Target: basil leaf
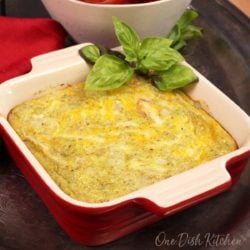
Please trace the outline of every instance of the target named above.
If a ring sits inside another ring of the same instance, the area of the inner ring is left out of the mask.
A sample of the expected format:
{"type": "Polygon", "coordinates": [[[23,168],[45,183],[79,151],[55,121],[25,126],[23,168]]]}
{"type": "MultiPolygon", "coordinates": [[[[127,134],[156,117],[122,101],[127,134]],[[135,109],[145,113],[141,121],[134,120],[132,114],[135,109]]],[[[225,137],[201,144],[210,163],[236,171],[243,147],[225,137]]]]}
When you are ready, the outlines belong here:
{"type": "Polygon", "coordinates": [[[163,91],[167,91],[183,87],[189,84],[198,80],[198,78],[194,73],[191,68],[188,67],[180,64],[176,64],[166,71],[158,72],[158,74],[153,80],[156,85],[159,89],[163,91]]]}
{"type": "Polygon", "coordinates": [[[87,77],[85,84],[85,89],[92,90],[111,90],[119,87],[130,80],[134,74],[134,70],[123,60],[113,55],[106,54],[98,58],[95,64],[90,72],[87,77]]]}
{"type": "Polygon", "coordinates": [[[179,50],[187,45],[187,42],[183,39],[179,39],[181,40],[176,41],[172,46],[173,49],[178,50],[179,50]]]}
{"type": "Polygon", "coordinates": [[[97,59],[101,56],[101,52],[99,48],[95,45],[88,45],[84,47],[79,50],[79,52],[80,56],[84,58],[88,63],[93,64],[95,63],[97,59]]]}
{"type": "Polygon", "coordinates": [[[146,70],[163,71],[168,69],[176,63],[179,62],[183,61],[184,59],[181,54],[177,51],[171,48],[170,49],[171,42],[170,40],[165,38],[159,37],[153,37],[151,38],[145,38],[142,43],[139,52],[139,70],[144,71],[146,70]]]}
{"type": "Polygon", "coordinates": [[[177,25],[175,25],[172,29],[170,33],[168,34],[167,38],[171,40],[172,40],[171,47],[173,47],[173,45],[177,43],[181,38],[181,31],[179,26],[177,25]]]}
{"type": "Polygon", "coordinates": [[[186,26],[185,33],[183,33],[183,39],[185,40],[189,40],[196,37],[202,37],[202,33],[201,28],[198,27],[193,25],[189,25],[187,28],[186,26]]]}
{"type": "Polygon", "coordinates": [[[125,55],[122,53],[121,52],[110,49],[108,49],[107,52],[108,54],[113,55],[123,60],[125,60],[125,55]]]}
{"type": "Polygon", "coordinates": [[[193,21],[197,19],[198,15],[198,13],[196,11],[192,10],[188,9],[190,10],[186,10],[179,20],[177,21],[177,25],[179,26],[181,30],[183,30],[187,27],[192,24],[193,21]]]}
{"type": "Polygon", "coordinates": [[[113,17],[113,23],[115,30],[116,35],[126,55],[126,60],[130,62],[137,61],[137,57],[138,51],[140,47],[140,39],[138,35],[130,26],[125,23],[121,21],[116,17],[113,17]]]}
{"type": "Polygon", "coordinates": [[[172,40],[172,42],[171,47],[177,50],[181,49],[183,47],[187,44],[186,41],[199,37],[202,37],[202,33],[201,28],[196,26],[192,25],[192,22],[198,17],[198,13],[195,11],[191,10],[187,10],[181,17],[176,24],[172,29],[170,32],[167,37],[168,39],[172,40]]]}

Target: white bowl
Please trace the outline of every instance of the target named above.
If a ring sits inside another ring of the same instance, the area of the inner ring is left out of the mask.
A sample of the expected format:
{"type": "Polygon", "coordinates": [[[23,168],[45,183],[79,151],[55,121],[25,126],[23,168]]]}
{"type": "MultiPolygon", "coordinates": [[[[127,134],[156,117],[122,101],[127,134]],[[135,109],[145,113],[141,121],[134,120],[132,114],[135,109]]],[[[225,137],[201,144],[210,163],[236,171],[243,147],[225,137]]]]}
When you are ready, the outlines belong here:
{"type": "Polygon", "coordinates": [[[112,23],[112,16],[116,16],[126,22],[136,30],[142,38],[149,36],[164,36],[169,32],[190,3],[192,0],[162,0],[140,4],[94,4],[82,2],[78,0],[42,0],[43,3],[52,17],[53,18],[61,23],[66,30],[73,38],[78,43],[88,41],[110,47],[116,46],[118,43],[114,33],[114,29],[112,23]]]}

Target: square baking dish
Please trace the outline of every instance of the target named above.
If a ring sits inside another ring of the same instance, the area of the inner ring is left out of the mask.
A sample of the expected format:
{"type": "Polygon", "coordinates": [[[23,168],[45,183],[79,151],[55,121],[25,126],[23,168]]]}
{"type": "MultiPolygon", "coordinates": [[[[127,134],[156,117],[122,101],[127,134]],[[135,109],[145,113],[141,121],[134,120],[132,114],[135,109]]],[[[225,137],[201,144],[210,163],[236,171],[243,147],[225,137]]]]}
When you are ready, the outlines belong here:
{"type": "Polygon", "coordinates": [[[33,68],[30,73],[10,80],[0,85],[0,134],[17,165],[31,185],[44,202],[59,224],[73,239],[88,245],[99,245],[112,241],[172,214],[211,197],[228,189],[237,181],[245,167],[250,153],[250,119],[248,115],[211,83],[194,69],[199,78],[199,82],[189,86],[183,90],[193,99],[206,104],[209,113],[231,134],[238,144],[238,149],[232,152],[182,173],[156,183],[114,200],[102,203],[89,203],[78,201],[70,197],[60,189],[32,154],[7,121],[7,117],[10,110],[17,105],[33,97],[36,93],[61,84],[73,84],[83,81],[90,69],[87,64],[78,54],[78,50],[87,43],[49,53],[32,59],[33,68]]]}

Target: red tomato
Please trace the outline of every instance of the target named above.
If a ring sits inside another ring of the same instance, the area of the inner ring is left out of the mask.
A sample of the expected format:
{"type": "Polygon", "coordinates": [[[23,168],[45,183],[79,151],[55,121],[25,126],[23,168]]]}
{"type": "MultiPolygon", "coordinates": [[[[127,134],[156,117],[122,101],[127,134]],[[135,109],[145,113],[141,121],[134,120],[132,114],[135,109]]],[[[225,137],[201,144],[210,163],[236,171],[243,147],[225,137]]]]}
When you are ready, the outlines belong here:
{"type": "Polygon", "coordinates": [[[101,4],[128,4],[139,3],[152,2],[157,0],[79,0],[81,1],[90,3],[101,4]]]}

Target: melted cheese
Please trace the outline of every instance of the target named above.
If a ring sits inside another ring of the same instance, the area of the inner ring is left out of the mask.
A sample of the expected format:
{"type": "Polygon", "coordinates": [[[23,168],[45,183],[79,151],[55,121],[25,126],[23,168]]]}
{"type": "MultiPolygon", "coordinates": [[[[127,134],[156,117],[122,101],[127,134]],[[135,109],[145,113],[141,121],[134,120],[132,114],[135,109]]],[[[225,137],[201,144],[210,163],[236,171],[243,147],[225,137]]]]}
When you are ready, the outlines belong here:
{"type": "Polygon", "coordinates": [[[141,79],[135,79],[117,90],[102,92],[84,92],[82,83],[50,91],[42,96],[26,102],[14,108],[9,116],[9,121],[19,135],[49,174],[64,192],[76,199],[88,202],[101,202],[108,201],[184,171],[236,149],[236,143],[228,133],[210,116],[181,91],[161,92],[150,84],[141,79]]]}

